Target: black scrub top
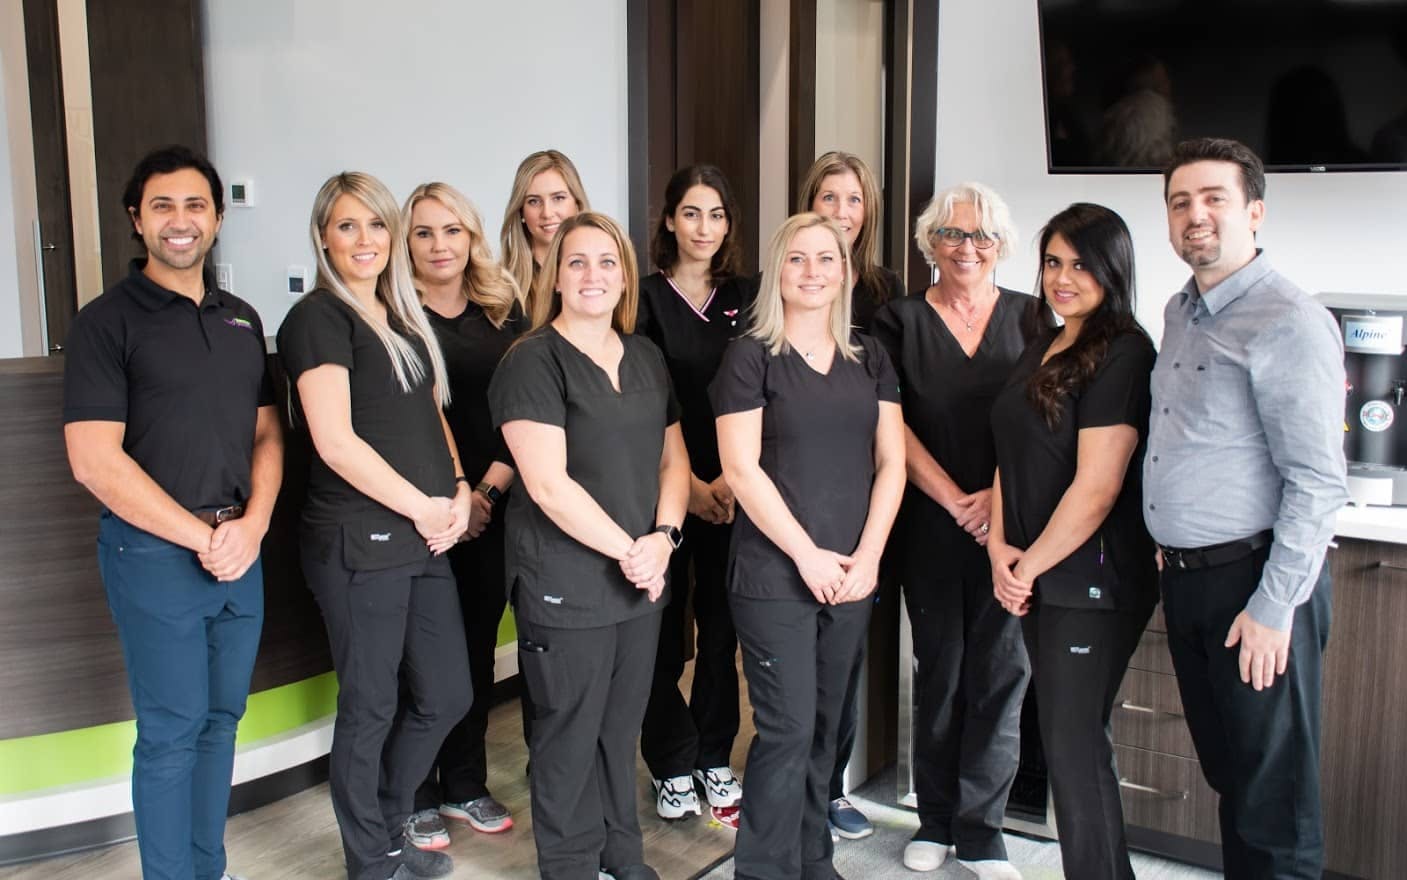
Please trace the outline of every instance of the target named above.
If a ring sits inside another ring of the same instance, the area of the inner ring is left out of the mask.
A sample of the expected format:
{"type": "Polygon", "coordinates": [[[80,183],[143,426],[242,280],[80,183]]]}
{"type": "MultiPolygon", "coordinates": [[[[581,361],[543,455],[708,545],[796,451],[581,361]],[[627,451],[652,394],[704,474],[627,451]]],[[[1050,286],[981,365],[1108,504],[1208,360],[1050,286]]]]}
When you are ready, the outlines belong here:
{"type": "Polygon", "coordinates": [[[476,485],[494,461],[511,465],[511,459],[490,416],[487,397],[489,384],[497,365],[512,343],[528,327],[521,306],[515,302],[501,327],[495,327],[479,305],[470,301],[460,315],[447,319],[426,306],[425,312],[442,348],[451,394],[451,403],[445,414],[455,439],[462,472],[476,485]]]}
{"type": "MultiPolygon", "coordinates": [[[[296,382],[306,371],[331,363],[348,369],[352,429],[356,435],[382,457],[391,468],[428,496],[453,497],[456,491],[455,475],[430,377],[428,350],[420,339],[391,321],[392,329],[409,340],[427,374],[407,392],[402,389],[395,375],[391,358],[374,330],[355,310],[326,289],[316,289],[299,300],[288,313],[277,334],[278,349],[289,378],[297,423],[306,424],[296,382]]],[[[375,570],[420,561],[430,553],[411,520],[368,497],[335,473],[314,450],[302,518],[311,540],[330,547],[331,531],[340,531],[343,539],[343,564],[351,570],[375,570]]]]}
{"type": "Polygon", "coordinates": [[[1124,482],[1113,508],[1095,533],[1078,549],[1035,581],[1035,602],[1068,608],[1111,609],[1151,605],[1156,599],[1157,585],[1153,543],[1141,513],[1141,479],[1150,413],[1150,377],[1156,353],[1150,340],[1141,332],[1126,332],[1112,340],[1103,365],[1081,390],[1064,398],[1059,425],[1052,431],[1027,397],[1027,383],[1057,333],[1053,330],[1036,339],[1021,358],[991,411],[1002,484],[1003,535],[1008,543],[1024,551],[1040,535],[1076,474],[1079,429],[1128,424],[1138,431],[1138,443],[1128,465],[1124,482]]]}
{"type": "Polygon", "coordinates": [[[728,342],[742,334],[747,318],[747,310],[755,296],[755,284],[743,278],[733,278],[718,286],[702,309],[698,309],[659,272],[641,280],[636,333],[650,338],[662,351],[681,407],[681,429],[688,452],[692,472],[707,483],[721,475],[713,408],[708,396],[708,386],[716,373],[728,342]]]}
{"type": "MultiPolygon", "coordinates": [[[[874,472],[874,441],[881,401],[899,403],[898,379],[886,353],[872,338],[856,333],[851,340],[861,347],[858,364],[835,353],[829,373],[821,375],[793,348],[773,356],[757,338],[743,337],[730,344],[709,393],[719,416],[762,408],[761,468],[776,486],[792,514],[818,547],[849,555],[857,546],[867,517],[874,472]]],[[[749,598],[815,601],[793,561],[754,524],[741,504],[735,518],[730,551],[728,584],[730,591],[749,598]]]]}
{"type": "Polygon", "coordinates": [[[871,333],[875,317],[881,308],[891,301],[903,298],[906,294],[902,281],[897,274],[885,267],[878,267],[878,278],[880,284],[871,285],[859,280],[852,290],[852,326],[865,333],[871,333]]]}
{"type": "MultiPolygon", "coordinates": [[[[905,423],[959,488],[969,493],[992,487],[996,464],[990,417],[992,405],[1025,347],[1020,321],[1031,297],[1002,288],[978,347],[970,359],[922,291],[890,302],[874,317],[873,334],[893,358],[899,376],[905,423]]],[[[894,531],[901,577],[909,587],[947,576],[956,577],[971,565],[986,565],[986,551],[934,500],[910,483],[894,531]]]]}
{"type": "MultiPolygon", "coordinates": [[[[498,428],[511,421],[526,420],[564,428],[568,473],[627,534],[639,537],[654,529],[659,490],[659,469],[667,427],[679,421],[679,407],[673,395],[664,357],[653,343],[639,335],[621,334],[624,351],[618,369],[620,392],[615,391],[606,372],[549,325],[523,339],[504,356],[491,381],[488,394],[493,423],[498,428]]],[[[507,514],[506,576],[509,597],[518,616],[538,625],[562,628],[589,628],[611,625],[663,609],[668,603],[668,591],[655,603],[626,579],[617,561],[582,544],[563,532],[523,490],[511,494],[507,514]]]]}

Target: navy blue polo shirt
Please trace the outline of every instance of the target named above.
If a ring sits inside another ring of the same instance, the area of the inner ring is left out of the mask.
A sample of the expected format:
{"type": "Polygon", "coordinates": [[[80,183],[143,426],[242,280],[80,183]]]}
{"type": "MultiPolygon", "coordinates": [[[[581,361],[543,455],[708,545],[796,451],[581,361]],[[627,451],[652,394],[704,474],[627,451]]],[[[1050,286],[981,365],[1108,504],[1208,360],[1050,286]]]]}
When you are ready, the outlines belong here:
{"type": "Polygon", "coordinates": [[[186,297],[158,285],[142,273],[146,260],[133,260],[129,275],[78,312],[65,344],[64,422],[105,421],[125,423],[123,448],[166,493],[188,510],[210,509],[246,502],[251,490],[251,468],[257,409],[275,402],[267,367],[263,325],[251,305],[223,290],[208,290],[199,306],[186,297]]]}

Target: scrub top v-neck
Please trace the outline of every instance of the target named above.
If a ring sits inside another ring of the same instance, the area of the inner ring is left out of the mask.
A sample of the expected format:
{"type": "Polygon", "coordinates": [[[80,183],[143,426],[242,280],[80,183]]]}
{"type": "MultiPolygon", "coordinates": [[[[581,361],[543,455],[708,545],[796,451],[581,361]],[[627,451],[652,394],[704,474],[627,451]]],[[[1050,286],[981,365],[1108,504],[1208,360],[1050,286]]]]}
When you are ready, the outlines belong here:
{"type": "MultiPolygon", "coordinates": [[[[662,353],[651,341],[638,335],[620,334],[623,350],[618,370],[619,391],[604,370],[550,325],[520,340],[502,359],[489,386],[489,400],[494,426],[521,419],[564,429],[568,473],[622,529],[636,538],[654,529],[659,487],[659,469],[666,428],[680,419],[662,353]]],[[[668,595],[653,604],[625,578],[617,561],[581,544],[561,530],[532,499],[528,491],[511,492],[507,515],[507,581],[516,614],[538,625],[565,628],[585,628],[611,625],[664,608],[668,595]]]]}
{"type": "Polygon", "coordinates": [[[741,334],[745,326],[747,309],[755,296],[755,286],[750,280],[736,277],[717,286],[702,307],[697,307],[661,273],[655,273],[641,280],[636,333],[650,338],[662,351],[681,407],[681,429],[689,455],[691,471],[701,479],[711,481],[720,475],[713,410],[708,395],[708,386],[716,373],[728,343],[741,334]]]}
{"type": "MultiPolygon", "coordinates": [[[[801,354],[788,346],[782,353],[771,355],[761,341],[745,336],[730,344],[709,392],[718,416],[762,409],[761,468],[776,486],[792,514],[818,547],[848,554],[855,549],[866,520],[874,474],[874,439],[881,401],[899,403],[898,379],[886,353],[872,338],[856,333],[851,340],[861,347],[858,363],[835,353],[828,373],[819,373],[801,354]]],[[[748,598],[814,601],[793,561],[756,527],[745,509],[739,505],[734,525],[729,567],[729,591],[748,598]]]]}
{"type": "MultiPolygon", "coordinates": [[[[966,494],[991,487],[996,467],[995,448],[991,425],[991,408],[1025,347],[1020,320],[1031,299],[1028,295],[1001,288],[977,350],[970,357],[922,291],[891,302],[877,313],[872,328],[874,337],[884,346],[895,363],[901,389],[905,423],[958,487],[966,494]]],[[[901,569],[906,578],[930,576],[938,569],[956,569],[955,553],[985,558],[985,552],[938,503],[910,483],[896,527],[901,569]]]]}
{"type": "Polygon", "coordinates": [[[1150,414],[1150,378],[1155,356],[1152,342],[1140,332],[1123,333],[1111,341],[1104,363],[1080,390],[1063,398],[1058,425],[1052,430],[1028,399],[1026,387],[1054,338],[1054,331],[1037,338],[1022,356],[994,405],[991,418],[1002,477],[1003,527],[1007,543],[1024,550],[1040,535],[1075,476],[1078,459],[1078,434],[1081,429],[1125,425],[1135,428],[1139,436],[1115,504],[1094,534],[1069,556],[1036,580],[1036,601],[1041,604],[1093,610],[1115,608],[1148,600],[1156,590],[1154,547],[1141,514],[1141,474],[1150,414]]]}

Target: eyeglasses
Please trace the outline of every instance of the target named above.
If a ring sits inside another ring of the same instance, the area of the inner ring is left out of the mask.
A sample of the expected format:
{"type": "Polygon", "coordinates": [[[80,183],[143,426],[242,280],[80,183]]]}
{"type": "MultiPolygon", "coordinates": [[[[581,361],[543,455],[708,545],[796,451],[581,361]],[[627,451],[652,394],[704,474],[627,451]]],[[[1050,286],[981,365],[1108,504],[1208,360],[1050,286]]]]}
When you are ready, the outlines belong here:
{"type": "Polygon", "coordinates": [[[951,227],[941,227],[934,231],[932,238],[952,247],[958,247],[962,245],[965,239],[971,239],[974,247],[985,250],[997,244],[998,236],[981,230],[970,232],[951,227]]]}

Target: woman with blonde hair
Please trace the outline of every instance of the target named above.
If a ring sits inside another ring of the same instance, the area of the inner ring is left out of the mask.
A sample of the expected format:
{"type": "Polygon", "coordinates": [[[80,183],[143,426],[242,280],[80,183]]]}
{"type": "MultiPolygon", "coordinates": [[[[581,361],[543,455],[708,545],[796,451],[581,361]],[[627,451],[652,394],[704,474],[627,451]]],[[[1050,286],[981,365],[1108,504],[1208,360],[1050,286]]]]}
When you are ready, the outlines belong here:
{"type": "Polygon", "coordinates": [[[991,408],[1026,346],[1020,322],[1031,298],[996,285],[996,266],[1016,245],[1016,232],[1003,199],[984,185],[968,182],[936,194],[916,223],[915,243],[940,276],[926,291],[891,302],[875,317],[874,332],[895,362],[902,386],[909,486],[896,528],[897,565],[913,632],[917,699],[914,782],[921,825],[903,853],[903,864],[915,871],[937,870],[954,846],[959,860],[985,880],[1020,878],[1007,859],[1001,824],[1019,760],[1019,725],[1029,670],[1019,622],[1005,612],[993,597],[991,568],[985,547],[990,531],[996,449],[991,427],[991,408]]]}
{"type": "MultiPolygon", "coordinates": [[[[486,391],[498,361],[526,326],[515,282],[492,256],[477,209],[462,193],[445,183],[433,182],[415,188],[402,210],[414,278],[426,316],[443,350],[451,402],[445,414],[454,436],[465,475],[475,481],[466,536],[447,553],[460,600],[474,700],[467,714],[450,730],[426,779],[416,792],[415,811],[406,830],[413,845],[434,850],[450,844],[443,817],[459,820],[480,832],[497,833],[513,827],[511,813],[487,791],[486,727],[491,704],[498,629],[505,607],[503,518],[499,504],[515,478],[511,460],[491,422],[486,391]]],[[[531,718],[531,704],[524,699],[524,718],[531,718]]]]}
{"type": "Polygon", "coordinates": [[[590,205],[576,167],[566,155],[553,148],[532,153],[521,162],[516,172],[502,224],[500,238],[502,263],[516,283],[528,314],[532,314],[533,285],[558,228],[566,220],[580,212],[590,211],[590,205]]]}
{"type": "Polygon", "coordinates": [[[729,562],[729,602],[743,655],[756,732],[747,759],[747,796],[734,854],[737,878],[832,877],[832,841],[827,826],[828,782],[834,763],[839,717],[850,673],[867,629],[880,559],[904,486],[904,453],[898,382],[885,351],[870,337],[851,332],[849,252],[843,232],[833,221],[810,212],[789,218],[773,237],[747,335],[730,343],[711,387],[723,473],[738,502],[729,562]]]}
{"type": "Polygon", "coordinates": [[[659,349],[645,337],[633,334],[638,306],[638,275],[633,248],[619,224],[604,215],[586,212],[563,222],[543,260],[531,331],[515,343],[498,367],[489,389],[490,408],[519,467],[522,488],[509,496],[507,573],[518,630],[519,665],[538,710],[530,739],[532,813],[540,874],[547,880],[581,880],[603,870],[618,880],[649,880],[658,876],[643,863],[643,844],[636,808],[636,747],[651,683],[669,560],[679,542],[689,493],[689,466],[667,368],[659,349]]]}
{"type": "Polygon", "coordinates": [[[458,599],[446,553],[464,534],[470,519],[470,491],[442,408],[451,398],[441,350],[416,295],[398,207],[386,187],[370,175],[346,171],[327,180],[315,198],[310,229],[318,266],[314,289],[293,306],[278,332],[278,349],[292,385],[291,404],[297,421],[306,426],[314,449],[302,519],[301,555],[305,577],[322,610],[340,688],[329,771],[332,802],[337,816],[350,880],[401,880],[446,876],[453,868],[447,855],[422,851],[404,842],[415,788],[424,778],[447,731],[469,709],[471,694],[458,599]],[[409,699],[397,713],[402,672],[409,699]]]}

